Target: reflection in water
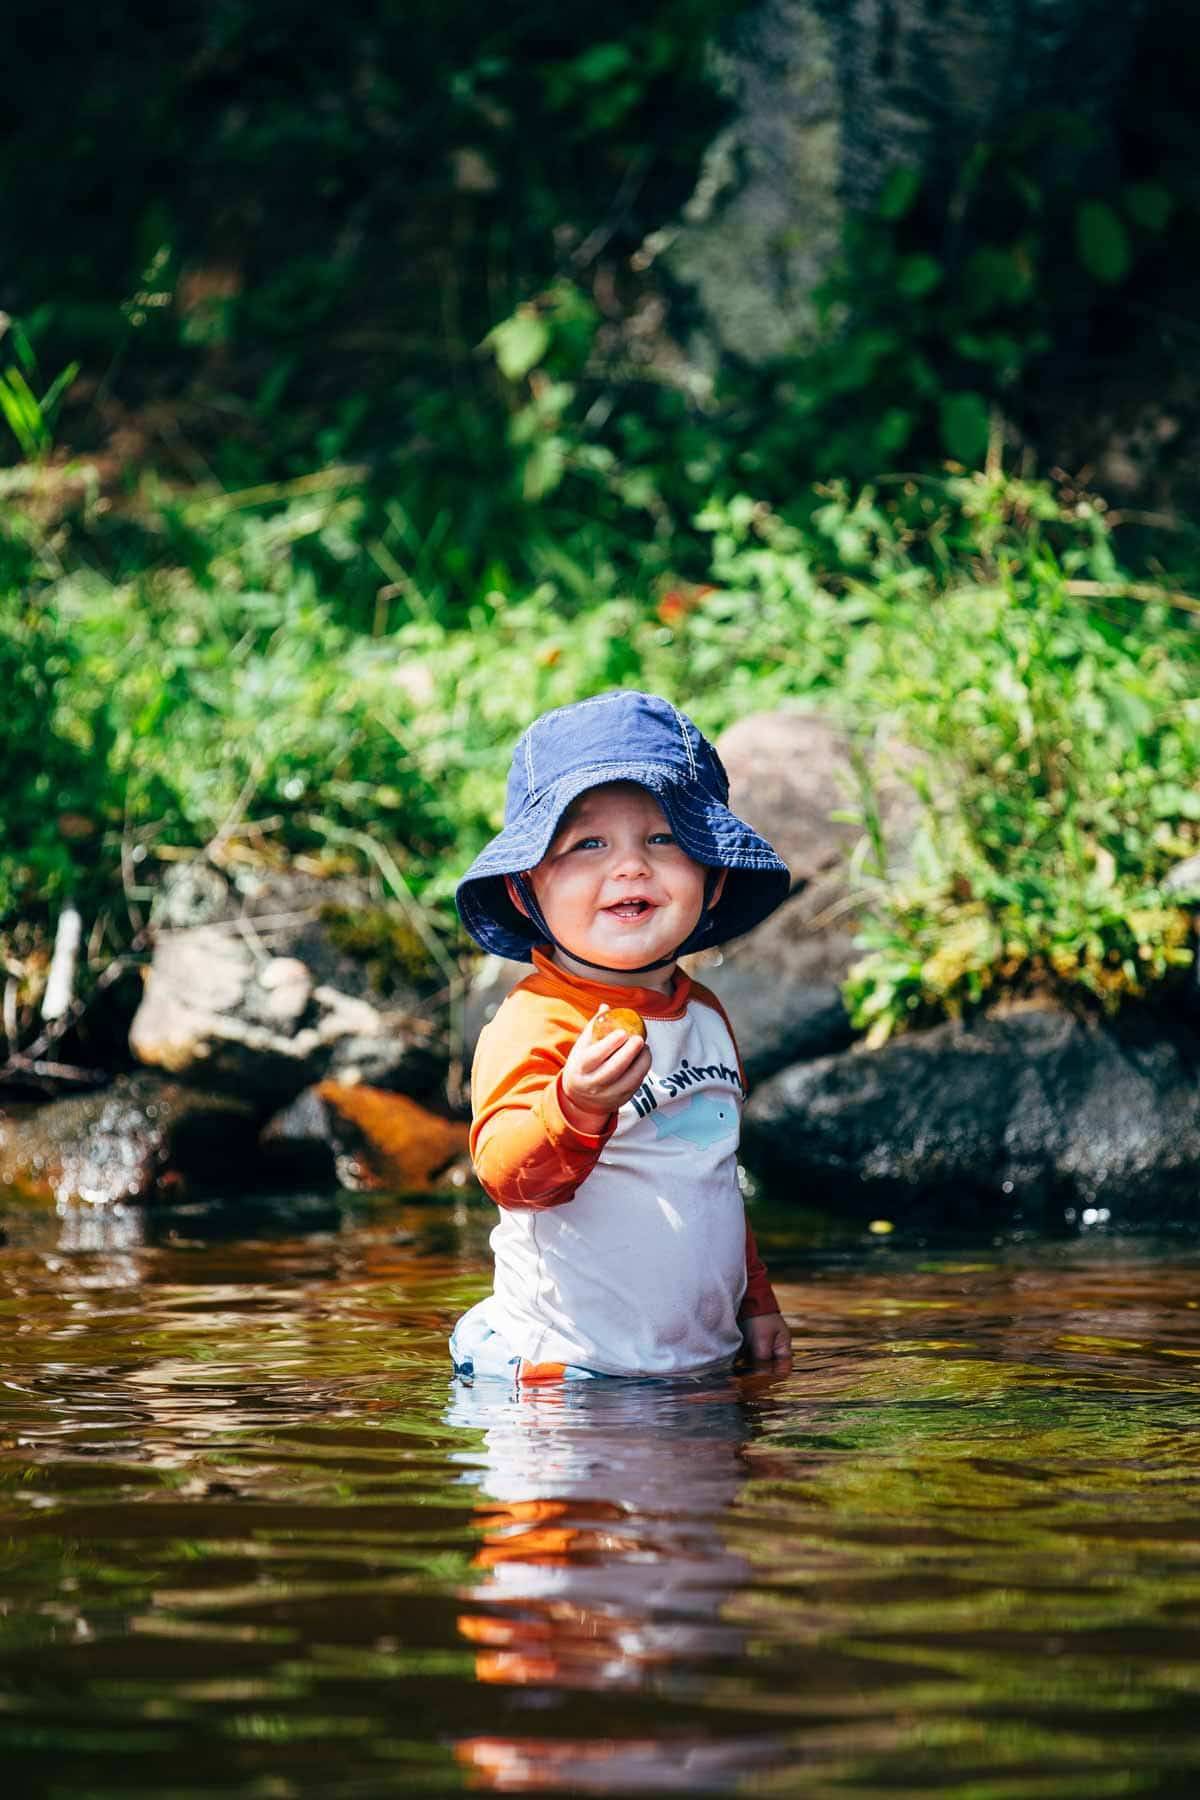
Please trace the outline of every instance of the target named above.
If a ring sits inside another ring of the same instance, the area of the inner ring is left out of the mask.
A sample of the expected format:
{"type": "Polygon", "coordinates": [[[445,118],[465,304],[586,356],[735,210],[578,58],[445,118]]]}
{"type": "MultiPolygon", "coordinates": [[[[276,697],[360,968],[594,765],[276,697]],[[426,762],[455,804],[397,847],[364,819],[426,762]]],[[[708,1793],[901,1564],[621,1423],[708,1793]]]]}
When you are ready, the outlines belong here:
{"type": "Polygon", "coordinates": [[[449,1388],[445,1332],[485,1286],[490,1208],[395,1207],[373,1200],[343,1214],[184,1210],[131,1223],[6,1213],[0,1263],[0,1759],[5,1795],[103,1800],[358,1800],[481,1789],[544,1794],[774,1793],[814,1800],[1102,1800],[1110,1794],[1188,1800],[1200,1789],[1200,1252],[1195,1239],[972,1245],[951,1255],[891,1241],[825,1254],[792,1223],[762,1232],[798,1342],[792,1375],[666,1383],[588,1383],[523,1395],[449,1388]]]}
{"type": "MultiPolygon", "coordinates": [[[[752,1573],[746,1557],[725,1548],[718,1525],[747,1476],[743,1452],[749,1429],[737,1378],[723,1376],[703,1381],[600,1381],[513,1392],[500,1382],[457,1383],[447,1422],[482,1429],[484,1450],[475,1520],[481,1541],[472,1563],[484,1579],[466,1592],[457,1630],[475,1647],[475,1676],[479,1682],[521,1687],[606,1690],[682,1687],[704,1659],[739,1657],[745,1633],[720,1617],[727,1599],[752,1573]]],[[[638,1787],[670,1791],[732,1787],[745,1768],[750,1749],[745,1738],[720,1740],[707,1733],[687,1739],[554,1738],[472,1736],[458,1740],[456,1752],[483,1785],[516,1792],[559,1786],[615,1792],[638,1787]]],[[[755,1761],[768,1757],[770,1744],[754,1745],[755,1761]]]]}

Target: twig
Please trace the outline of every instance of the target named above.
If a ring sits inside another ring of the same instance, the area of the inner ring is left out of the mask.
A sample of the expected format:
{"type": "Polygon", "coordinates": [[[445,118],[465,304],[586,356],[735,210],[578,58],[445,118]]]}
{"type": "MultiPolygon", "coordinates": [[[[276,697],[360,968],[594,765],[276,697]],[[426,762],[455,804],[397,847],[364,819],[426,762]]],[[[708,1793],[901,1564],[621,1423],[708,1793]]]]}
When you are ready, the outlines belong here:
{"type": "Polygon", "coordinates": [[[136,933],[144,927],[145,919],[134,899],[135,881],[135,862],[130,827],[129,793],[126,787],[123,824],[120,851],[120,870],[127,915],[132,928],[136,933]]]}
{"type": "Polygon", "coordinates": [[[823,929],[827,925],[833,923],[845,914],[853,911],[864,904],[870,897],[866,891],[847,893],[804,922],[804,930],[810,932],[823,929]]]}
{"type": "Polygon", "coordinates": [[[74,990],[79,951],[82,939],[82,917],[73,902],[68,901],[61,910],[56,927],[54,947],[41,1007],[41,1015],[44,1021],[53,1021],[62,1017],[70,1007],[74,990]]]}
{"type": "Polygon", "coordinates": [[[220,857],[224,847],[239,825],[263,775],[266,759],[260,756],[255,758],[250,771],[234,804],[214,836],[205,847],[205,854],[210,861],[219,865],[220,857]]]}
{"type": "Polygon", "coordinates": [[[19,1019],[18,1002],[19,984],[16,976],[10,973],[6,981],[3,998],[3,1027],[6,1043],[10,1053],[16,1050],[19,1034],[19,1019]]]}
{"type": "Polygon", "coordinates": [[[1065,591],[1075,597],[1103,599],[1130,599],[1146,604],[1164,603],[1181,610],[1200,615],[1200,599],[1181,591],[1165,589],[1151,583],[1132,582],[1128,583],[1073,579],[1064,583],[1065,591]]]}
{"type": "Polygon", "coordinates": [[[65,1013],[45,1029],[24,1053],[11,1053],[5,1063],[0,1066],[0,1083],[24,1076],[43,1056],[78,1020],[97,997],[133,964],[136,953],[144,948],[150,934],[147,926],[131,942],[128,951],[108,964],[100,975],[86,999],[76,998],[65,1013]]]}
{"type": "Polygon", "coordinates": [[[110,1074],[103,1070],[90,1070],[53,1061],[37,1060],[22,1066],[21,1074],[45,1081],[67,1081],[96,1086],[106,1084],[110,1074]]]}
{"type": "Polygon", "coordinates": [[[628,216],[634,202],[644,182],[653,154],[647,149],[634,157],[619,184],[606,216],[572,252],[571,261],[576,268],[583,269],[598,257],[628,216]]]}
{"type": "Polygon", "coordinates": [[[1129,524],[1134,524],[1156,529],[1176,531],[1195,531],[1196,527],[1192,523],[1180,519],[1171,514],[1148,512],[1124,508],[1107,511],[1104,516],[1105,523],[1109,528],[1129,524]]]}
{"type": "Polygon", "coordinates": [[[204,496],[201,504],[224,511],[273,503],[323,491],[333,491],[362,482],[370,472],[365,465],[340,465],[330,469],[323,469],[291,480],[264,484],[230,493],[204,496]]]}

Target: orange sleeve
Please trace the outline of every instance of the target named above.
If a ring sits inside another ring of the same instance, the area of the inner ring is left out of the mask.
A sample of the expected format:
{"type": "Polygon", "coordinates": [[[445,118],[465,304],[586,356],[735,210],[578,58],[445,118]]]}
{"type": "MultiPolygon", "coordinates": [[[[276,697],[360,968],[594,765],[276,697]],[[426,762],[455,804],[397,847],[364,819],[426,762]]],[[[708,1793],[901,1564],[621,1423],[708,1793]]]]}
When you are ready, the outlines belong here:
{"type": "Polygon", "coordinates": [[[766,1270],[758,1251],[754,1234],[748,1217],[746,1223],[746,1259],[747,1285],[739,1311],[739,1320],[779,1312],[780,1308],[766,1270]]]}
{"type": "Polygon", "coordinates": [[[500,1207],[539,1210],[567,1203],[593,1167],[616,1125],[616,1114],[599,1136],[581,1132],[568,1122],[562,1111],[559,1087],[561,1071],[577,1037],[589,1016],[560,997],[521,987],[506,999],[493,1021],[482,1031],[472,1070],[472,1115],[470,1150],[477,1177],[487,1193],[500,1207]]]}

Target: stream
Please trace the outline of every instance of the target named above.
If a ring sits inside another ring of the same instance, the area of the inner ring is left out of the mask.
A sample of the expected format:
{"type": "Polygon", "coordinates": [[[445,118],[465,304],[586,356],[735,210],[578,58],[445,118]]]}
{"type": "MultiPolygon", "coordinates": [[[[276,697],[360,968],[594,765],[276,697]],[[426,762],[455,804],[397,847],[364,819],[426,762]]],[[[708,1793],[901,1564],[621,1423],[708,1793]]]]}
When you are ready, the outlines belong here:
{"type": "Polygon", "coordinates": [[[877,1235],[758,1200],[754,1226],[796,1338],[793,1372],[539,1388],[515,1399],[499,1383],[454,1384],[444,1342],[456,1315],[487,1290],[490,1206],[474,1197],[434,1204],[349,1196],[258,1205],[45,1214],[0,1206],[0,1509],[0,1767],[13,1800],[155,1796],[346,1800],[394,1794],[744,1794],[1018,1800],[1200,1792],[1200,1237],[1181,1231],[1134,1237],[1102,1222],[1050,1237],[877,1235]]]}

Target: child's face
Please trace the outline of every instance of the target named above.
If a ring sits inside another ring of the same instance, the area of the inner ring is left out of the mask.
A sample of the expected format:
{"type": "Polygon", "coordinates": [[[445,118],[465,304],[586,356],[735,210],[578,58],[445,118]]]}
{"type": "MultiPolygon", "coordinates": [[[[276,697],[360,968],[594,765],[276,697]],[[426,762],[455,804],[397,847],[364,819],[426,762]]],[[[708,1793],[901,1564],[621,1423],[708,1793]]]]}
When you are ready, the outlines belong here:
{"type": "MultiPolygon", "coordinates": [[[[588,790],[567,809],[545,857],[530,874],[532,888],[551,931],[566,955],[555,952],[555,960],[573,968],[570,952],[618,972],[607,978],[620,984],[668,987],[674,966],[624,978],[618,971],[632,971],[669,954],[690,935],[702,914],[706,869],[686,855],[676,841],[664,813],[648,791],[633,783],[616,783],[588,790]]],[[[719,896],[723,875],[711,903],[719,896]]],[[[595,973],[581,966],[580,974],[595,973]]]]}

